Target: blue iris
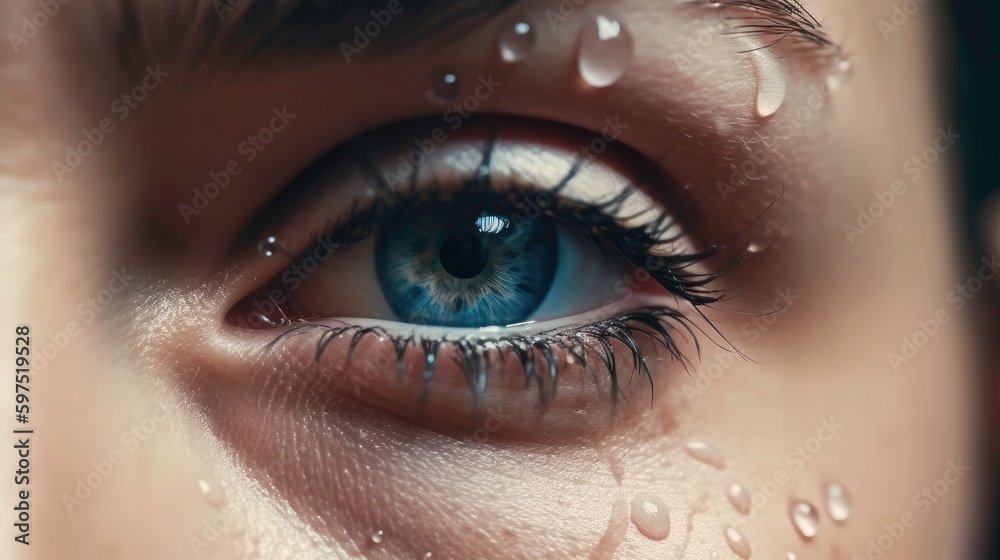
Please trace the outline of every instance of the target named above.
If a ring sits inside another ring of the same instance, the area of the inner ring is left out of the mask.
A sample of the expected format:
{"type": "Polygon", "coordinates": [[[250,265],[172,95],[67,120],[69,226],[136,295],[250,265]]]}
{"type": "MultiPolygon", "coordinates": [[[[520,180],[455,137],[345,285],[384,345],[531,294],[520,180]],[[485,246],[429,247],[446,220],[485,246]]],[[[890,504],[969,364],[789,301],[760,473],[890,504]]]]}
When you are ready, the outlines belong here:
{"type": "Polygon", "coordinates": [[[503,214],[486,212],[472,205],[442,203],[432,207],[419,207],[404,211],[387,222],[378,234],[375,259],[378,281],[389,304],[401,319],[409,323],[461,327],[500,326],[523,322],[539,307],[551,288],[557,262],[557,237],[554,223],[545,217],[513,224],[503,214]]]}

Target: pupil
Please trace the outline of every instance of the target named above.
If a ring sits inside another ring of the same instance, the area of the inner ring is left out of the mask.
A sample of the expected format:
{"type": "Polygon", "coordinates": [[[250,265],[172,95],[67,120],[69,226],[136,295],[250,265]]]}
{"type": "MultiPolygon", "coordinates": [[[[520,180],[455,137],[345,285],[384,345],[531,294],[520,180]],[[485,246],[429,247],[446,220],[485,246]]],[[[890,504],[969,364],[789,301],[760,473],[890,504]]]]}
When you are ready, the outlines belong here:
{"type": "Polygon", "coordinates": [[[440,247],[439,256],[440,263],[446,272],[460,279],[469,279],[475,277],[483,271],[487,263],[488,253],[484,242],[478,235],[466,232],[460,232],[452,235],[445,240],[440,247]]]}

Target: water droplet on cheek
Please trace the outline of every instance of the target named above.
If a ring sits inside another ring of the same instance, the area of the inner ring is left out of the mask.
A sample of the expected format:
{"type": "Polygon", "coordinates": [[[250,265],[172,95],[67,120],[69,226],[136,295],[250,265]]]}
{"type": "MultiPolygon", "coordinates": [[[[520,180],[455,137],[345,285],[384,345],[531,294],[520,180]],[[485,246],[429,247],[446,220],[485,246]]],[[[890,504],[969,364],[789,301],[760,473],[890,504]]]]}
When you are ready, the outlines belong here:
{"type": "Polygon", "coordinates": [[[199,488],[206,501],[213,507],[219,509],[223,508],[227,504],[227,499],[224,487],[221,483],[212,484],[205,480],[199,478],[198,483],[199,488]]]}
{"type": "Polygon", "coordinates": [[[732,527],[727,527],[724,532],[724,536],[727,543],[732,552],[743,559],[749,559],[751,555],[751,549],[749,543],[742,533],[732,527]]]}
{"type": "Polygon", "coordinates": [[[723,456],[720,450],[711,444],[701,441],[690,441],[683,446],[688,455],[697,460],[715,467],[719,469],[724,469],[726,464],[723,456]]]}
{"type": "Polygon", "coordinates": [[[653,540],[659,541],[665,539],[669,536],[670,528],[669,510],[661,498],[653,493],[639,493],[633,499],[631,505],[631,520],[638,530],[645,536],[653,540]]]}
{"type": "Polygon", "coordinates": [[[827,486],[827,510],[829,515],[835,522],[842,523],[846,522],[850,516],[851,512],[851,503],[850,496],[845,488],[841,485],[837,483],[832,483],[827,486]]]}
{"type": "Polygon", "coordinates": [[[811,539],[818,534],[819,526],[819,519],[817,511],[812,505],[807,502],[799,500],[800,501],[793,501],[790,506],[790,515],[794,526],[797,532],[805,539],[811,539]]]}
{"type": "Polygon", "coordinates": [[[502,59],[508,62],[518,62],[529,56],[534,49],[537,39],[537,35],[533,25],[522,19],[508,26],[501,34],[499,41],[500,52],[502,59]]]}
{"type": "Polygon", "coordinates": [[[850,79],[852,74],[852,65],[846,59],[840,58],[833,65],[830,72],[826,77],[825,82],[827,91],[832,93],[838,91],[844,87],[850,79]]]}
{"type": "Polygon", "coordinates": [[[731,484],[727,490],[727,498],[734,509],[741,514],[747,515],[751,512],[752,504],[749,494],[745,488],[739,484],[731,484]]]}
{"type": "Polygon", "coordinates": [[[634,47],[632,35],[620,20],[613,16],[599,15],[584,28],[579,44],[578,69],[582,80],[590,86],[600,88],[610,86],[619,80],[633,59],[634,47]]]}

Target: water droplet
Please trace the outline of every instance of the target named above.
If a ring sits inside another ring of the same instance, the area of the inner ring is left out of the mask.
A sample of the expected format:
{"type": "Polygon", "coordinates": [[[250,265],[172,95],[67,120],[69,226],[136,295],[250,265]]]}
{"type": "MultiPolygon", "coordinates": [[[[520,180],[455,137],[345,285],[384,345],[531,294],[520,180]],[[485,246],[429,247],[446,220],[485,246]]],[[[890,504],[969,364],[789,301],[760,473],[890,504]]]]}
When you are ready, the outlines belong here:
{"type": "Polygon", "coordinates": [[[852,67],[850,62],[844,58],[840,58],[833,64],[830,72],[827,76],[825,80],[827,91],[831,93],[838,91],[849,81],[852,73],[852,67]]]}
{"type": "Polygon", "coordinates": [[[727,491],[727,497],[730,503],[737,512],[744,515],[749,515],[752,508],[752,504],[749,493],[747,491],[742,485],[734,483],[730,485],[727,491]]]}
{"type": "Polygon", "coordinates": [[[282,251],[275,236],[269,236],[258,242],[258,252],[265,257],[271,257],[281,252],[282,251]]]}
{"type": "Polygon", "coordinates": [[[653,540],[659,541],[665,539],[669,535],[670,527],[669,510],[661,498],[653,493],[639,493],[633,499],[631,505],[631,520],[640,533],[653,540]]]}
{"type": "Polygon", "coordinates": [[[750,48],[748,53],[756,75],[757,85],[755,104],[755,114],[761,118],[767,118],[776,113],[783,103],[786,95],[786,81],[782,67],[771,52],[767,49],[755,45],[750,48]]]}
{"type": "Polygon", "coordinates": [[[717,118],[712,120],[712,124],[714,129],[719,136],[726,137],[731,136],[734,132],[735,127],[729,119],[723,118],[717,118]]]}
{"type": "Polygon", "coordinates": [[[428,559],[433,557],[433,553],[431,552],[426,552],[423,556],[422,558],[428,559]]]}
{"type": "Polygon", "coordinates": [[[786,556],[786,560],[797,560],[797,556],[795,553],[791,552],[787,552],[786,556]]]}
{"type": "Polygon", "coordinates": [[[499,44],[501,56],[506,62],[517,62],[522,60],[528,56],[534,49],[537,38],[537,35],[534,28],[525,20],[518,20],[503,31],[500,37],[499,44]]]}
{"type": "Polygon", "coordinates": [[[850,496],[846,489],[841,485],[837,483],[832,483],[827,486],[827,509],[828,513],[833,520],[839,523],[846,522],[850,516],[851,512],[851,501],[850,496]]]}
{"type": "Polygon", "coordinates": [[[459,81],[457,75],[448,71],[440,71],[433,77],[430,93],[433,99],[441,103],[447,103],[453,100],[458,94],[460,87],[459,81]]]}
{"type": "Polygon", "coordinates": [[[743,534],[733,527],[727,527],[724,532],[725,540],[730,548],[735,554],[744,559],[750,558],[751,554],[751,549],[749,543],[746,539],[743,534]]]}
{"type": "Polygon", "coordinates": [[[626,70],[633,56],[633,40],[630,32],[614,17],[606,15],[598,15],[593,22],[587,25],[580,40],[578,66],[581,77],[586,84],[595,87],[607,87],[618,81],[626,70]]]}
{"type": "Polygon", "coordinates": [[[719,469],[725,469],[725,460],[720,450],[712,445],[702,441],[690,441],[684,445],[684,450],[693,458],[702,462],[713,466],[719,469]]]}
{"type": "Polygon", "coordinates": [[[226,505],[227,499],[222,483],[214,485],[203,479],[198,479],[198,487],[210,506],[220,509],[226,505]]]}
{"type": "Polygon", "coordinates": [[[796,500],[791,503],[790,508],[790,514],[794,527],[801,536],[806,539],[812,539],[818,534],[819,526],[819,519],[818,514],[814,507],[809,503],[801,500],[796,500]]]}
{"type": "Polygon", "coordinates": [[[381,544],[384,540],[385,535],[383,530],[377,530],[371,537],[371,541],[375,544],[381,544]]]}

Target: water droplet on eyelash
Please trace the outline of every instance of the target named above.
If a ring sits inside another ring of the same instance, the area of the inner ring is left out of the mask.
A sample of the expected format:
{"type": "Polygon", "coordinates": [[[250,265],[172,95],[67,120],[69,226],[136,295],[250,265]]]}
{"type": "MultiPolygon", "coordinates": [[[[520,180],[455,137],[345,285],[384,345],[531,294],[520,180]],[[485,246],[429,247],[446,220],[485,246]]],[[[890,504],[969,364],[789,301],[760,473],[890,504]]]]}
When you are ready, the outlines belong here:
{"type": "Polygon", "coordinates": [[[738,556],[744,559],[749,559],[751,555],[751,548],[745,536],[736,529],[732,527],[727,527],[724,531],[724,537],[730,549],[738,556]]]}
{"type": "Polygon", "coordinates": [[[754,254],[762,252],[766,247],[763,243],[757,242],[750,242],[746,250],[749,254],[754,254]]]}
{"type": "Polygon", "coordinates": [[[518,62],[526,58],[534,49],[537,39],[537,35],[534,28],[525,20],[519,19],[515,23],[508,25],[501,34],[499,41],[499,46],[501,57],[508,62],[518,62]]]}
{"type": "Polygon", "coordinates": [[[850,496],[846,489],[841,485],[837,483],[832,483],[828,485],[826,490],[827,498],[826,504],[828,513],[835,522],[842,523],[847,521],[851,513],[851,501],[850,496]]]}
{"type": "Polygon", "coordinates": [[[818,534],[819,526],[819,518],[816,510],[810,503],[800,500],[795,500],[790,505],[790,513],[791,519],[796,530],[804,539],[811,539],[818,534]]]}
{"type": "Polygon", "coordinates": [[[752,508],[752,504],[749,493],[742,485],[734,483],[729,486],[726,493],[728,499],[733,508],[739,513],[743,515],[749,515],[752,508]]]}
{"type": "Polygon", "coordinates": [[[838,91],[850,80],[852,73],[852,66],[849,61],[843,58],[838,58],[833,64],[830,73],[826,76],[825,83],[827,91],[831,93],[838,91]]]}
{"type": "Polygon", "coordinates": [[[447,103],[453,100],[458,94],[460,87],[459,80],[456,74],[448,71],[440,71],[434,75],[429,93],[435,101],[442,103],[447,103]]]}
{"type": "Polygon", "coordinates": [[[661,498],[653,493],[639,493],[633,499],[631,505],[631,520],[636,527],[644,536],[657,541],[663,540],[669,536],[670,528],[669,510],[661,498]]]}
{"type": "Polygon", "coordinates": [[[747,41],[750,59],[753,66],[757,81],[757,88],[755,102],[755,113],[760,118],[768,118],[775,114],[783,103],[786,95],[786,80],[781,66],[770,51],[754,43],[747,41]]]}
{"type": "Polygon", "coordinates": [[[598,15],[584,30],[579,44],[578,67],[582,80],[590,86],[600,88],[610,86],[619,80],[632,60],[634,47],[631,34],[617,18],[607,15],[598,15]]]}
{"type": "Polygon", "coordinates": [[[375,545],[381,544],[384,540],[385,535],[383,530],[379,530],[372,534],[371,539],[372,543],[377,544],[375,545]]]}
{"type": "Polygon", "coordinates": [[[725,469],[725,460],[720,450],[712,445],[702,441],[691,441],[683,445],[688,455],[697,460],[720,469],[725,469]]]}

